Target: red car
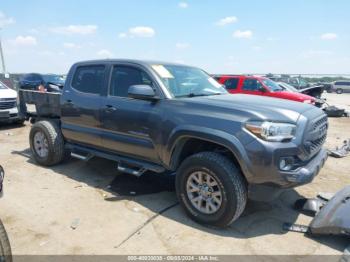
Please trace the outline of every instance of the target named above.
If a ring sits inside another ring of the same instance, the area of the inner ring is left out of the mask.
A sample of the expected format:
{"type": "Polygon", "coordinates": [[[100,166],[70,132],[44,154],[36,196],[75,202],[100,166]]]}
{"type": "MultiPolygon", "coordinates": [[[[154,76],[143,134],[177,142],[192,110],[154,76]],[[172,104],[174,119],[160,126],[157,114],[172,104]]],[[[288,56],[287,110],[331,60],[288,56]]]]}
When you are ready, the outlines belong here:
{"type": "Polygon", "coordinates": [[[287,91],[280,86],[275,82],[267,78],[258,76],[251,76],[239,75],[235,76],[231,75],[224,75],[222,76],[216,76],[215,79],[220,83],[224,85],[229,93],[235,94],[238,93],[256,95],[272,97],[291,100],[311,104],[315,104],[315,98],[301,93],[296,93],[287,91]]]}

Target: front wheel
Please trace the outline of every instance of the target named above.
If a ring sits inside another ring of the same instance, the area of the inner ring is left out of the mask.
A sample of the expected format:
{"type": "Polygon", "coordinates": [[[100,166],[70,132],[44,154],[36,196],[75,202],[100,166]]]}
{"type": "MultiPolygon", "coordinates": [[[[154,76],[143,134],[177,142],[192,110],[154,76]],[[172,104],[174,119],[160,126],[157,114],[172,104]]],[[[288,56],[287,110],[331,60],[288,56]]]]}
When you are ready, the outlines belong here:
{"type": "Polygon", "coordinates": [[[12,257],[10,243],[7,234],[3,225],[1,221],[0,222],[0,261],[3,262],[12,262],[12,257]]]}
{"type": "Polygon", "coordinates": [[[177,173],[176,180],[176,187],[177,195],[182,206],[190,217],[194,220],[200,223],[221,227],[225,227],[229,225],[237,219],[241,215],[245,208],[247,200],[247,188],[246,183],[241,173],[234,163],[224,156],[213,152],[202,152],[191,156],[184,160],[177,173]]]}

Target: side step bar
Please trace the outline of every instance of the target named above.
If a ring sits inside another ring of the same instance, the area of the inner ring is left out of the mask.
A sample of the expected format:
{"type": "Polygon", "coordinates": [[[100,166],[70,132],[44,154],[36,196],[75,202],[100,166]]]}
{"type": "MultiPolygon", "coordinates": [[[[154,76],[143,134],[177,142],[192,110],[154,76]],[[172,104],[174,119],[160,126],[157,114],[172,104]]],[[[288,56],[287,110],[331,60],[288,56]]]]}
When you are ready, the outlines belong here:
{"type": "Polygon", "coordinates": [[[122,156],[115,154],[108,153],[96,150],[88,147],[84,147],[72,144],[67,143],[65,147],[72,151],[71,156],[84,161],[88,161],[95,156],[100,157],[114,161],[118,162],[118,171],[132,174],[137,176],[141,176],[145,171],[152,171],[157,173],[161,173],[166,171],[164,167],[160,165],[154,164],[146,161],[140,160],[135,160],[134,158],[130,158],[125,156],[122,156]]]}
{"type": "Polygon", "coordinates": [[[84,155],[83,155],[73,152],[71,152],[71,157],[84,161],[86,161],[86,162],[90,160],[90,159],[94,156],[90,154],[84,155]]]}
{"type": "Polygon", "coordinates": [[[147,170],[143,168],[135,169],[131,169],[133,168],[123,166],[122,163],[119,163],[117,168],[119,172],[130,174],[135,176],[139,177],[144,174],[147,170]]]}

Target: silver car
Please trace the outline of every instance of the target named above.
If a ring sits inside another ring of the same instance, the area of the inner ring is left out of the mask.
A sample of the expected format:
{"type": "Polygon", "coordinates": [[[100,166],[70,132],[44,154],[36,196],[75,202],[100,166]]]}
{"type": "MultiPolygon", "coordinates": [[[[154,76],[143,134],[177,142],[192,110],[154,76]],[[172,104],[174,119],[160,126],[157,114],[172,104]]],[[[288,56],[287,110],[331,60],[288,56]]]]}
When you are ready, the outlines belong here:
{"type": "Polygon", "coordinates": [[[346,81],[342,80],[340,81],[336,81],[333,83],[332,90],[338,94],[342,94],[344,92],[350,92],[350,81],[346,81]]]}

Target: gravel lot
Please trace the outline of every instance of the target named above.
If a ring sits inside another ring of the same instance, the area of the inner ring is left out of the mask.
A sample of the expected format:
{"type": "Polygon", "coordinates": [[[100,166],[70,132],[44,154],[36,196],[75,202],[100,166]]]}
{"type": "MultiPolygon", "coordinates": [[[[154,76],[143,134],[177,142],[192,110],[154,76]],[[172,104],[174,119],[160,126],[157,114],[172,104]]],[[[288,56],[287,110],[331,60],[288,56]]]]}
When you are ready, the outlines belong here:
{"type": "MultiPolygon", "coordinates": [[[[37,165],[31,159],[28,140],[30,123],[23,127],[9,126],[0,126],[0,162],[6,170],[5,195],[0,201],[0,215],[8,231],[14,254],[191,254],[340,254],[349,243],[343,238],[329,237],[311,238],[302,234],[282,231],[282,224],[288,221],[307,225],[311,218],[297,213],[290,206],[300,196],[313,197],[319,192],[335,192],[350,183],[350,157],[341,159],[329,158],[325,166],[313,183],[291,190],[286,191],[276,200],[269,203],[249,202],[248,207],[242,218],[227,229],[219,230],[198,225],[186,217],[178,204],[161,214],[159,212],[177,202],[174,192],[165,192],[128,198],[120,198],[107,191],[106,187],[117,176],[116,163],[102,159],[93,159],[87,163],[73,159],[53,168],[44,168],[37,165]]],[[[326,147],[333,148],[344,140],[350,138],[350,118],[330,119],[330,127],[326,147]]],[[[350,94],[325,94],[329,103],[344,107],[350,110],[350,94]]]]}

